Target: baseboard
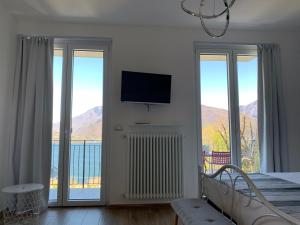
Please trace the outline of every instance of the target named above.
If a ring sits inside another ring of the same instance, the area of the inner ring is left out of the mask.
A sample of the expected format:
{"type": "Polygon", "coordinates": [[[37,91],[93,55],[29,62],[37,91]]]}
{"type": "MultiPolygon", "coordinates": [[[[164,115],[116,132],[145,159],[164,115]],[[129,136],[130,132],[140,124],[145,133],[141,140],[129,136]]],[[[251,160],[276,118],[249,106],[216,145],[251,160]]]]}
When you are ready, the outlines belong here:
{"type": "Polygon", "coordinates": [[[94,205],[88,206],[89,205],[85,206],[48,206],[48,209],[58,209],[73,208],[97,208],[106,207],[106,205],[94,205]]]}
{"type": "MultiPolygon", "coordinates": [[[[168,208],[170,207],[170,203],[151,203],[147,204],[113,204],[109,205],[91,206],[48,206],[48,208],[58,208],[56,209],[63,208],[97,208],[101,207],[114,208],[150,208],[156,208],[160,207],[161,208],[163,207],[168,208]]],[[[0,220],[1,221],[1,218],[0,220]]],[[[1,223],[0,224],[1,225],[1,223]]]]}
{"type": "Polygon", "coordinates": [[[129,207],[134,208],[132,207],[141,208],[151,208],[164,207],[168,208],[170,207],[170,203],[153,203],[149,204],[113,204],[106,206],[109,208],[131,208],[129,207]]]}

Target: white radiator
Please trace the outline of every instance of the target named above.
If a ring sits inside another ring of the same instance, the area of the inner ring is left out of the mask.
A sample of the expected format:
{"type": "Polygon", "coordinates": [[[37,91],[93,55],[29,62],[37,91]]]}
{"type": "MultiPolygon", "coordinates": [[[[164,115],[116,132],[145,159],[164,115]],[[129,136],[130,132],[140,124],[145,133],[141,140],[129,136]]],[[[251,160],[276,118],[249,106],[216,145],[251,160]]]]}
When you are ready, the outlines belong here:
{"type": "Polygon", "coordinates": [[[182,159],[183,137],[181,134],[175,133],[130,133],[128,136],[129,162],[129,173],[128,192],[124,195],[128,199],[171,199],[183,197],[182,159]]]}

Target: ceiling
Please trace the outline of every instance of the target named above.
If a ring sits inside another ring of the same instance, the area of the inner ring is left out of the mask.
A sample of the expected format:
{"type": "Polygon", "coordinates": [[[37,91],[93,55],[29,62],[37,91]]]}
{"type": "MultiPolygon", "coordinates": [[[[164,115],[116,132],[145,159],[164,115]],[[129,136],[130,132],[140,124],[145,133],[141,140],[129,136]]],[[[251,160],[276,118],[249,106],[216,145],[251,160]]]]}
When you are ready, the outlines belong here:
{"type": "MultiPolygon", "coordinates": [[[[127,25],[158,26],[193,27],[200,27],[199,19],[188,15],[181,10],[180,5],[180,0],[0,0],[4,2],[9,11],[18,17],[25,18],[31,18],[41,20],[45,20],[70,22],[127,25]]],[[[300,30],[300,0],[237,0],[231,11],[231,19],[230,28],[237,29],[252,29],[259,30],[263,29],[278,30],[300,30]]],[[[187,0],[186,6],[196,10],[200,0],[187,0]]],[[[214,20],[208,24],[215,28],[219,28],[224,24],[224,20],[214,20]]],[[[221,7],[222,0],[215,0],[217,8],[221,7]]],[[[209,2],[214,0],[205,0],[209,2]]]]}

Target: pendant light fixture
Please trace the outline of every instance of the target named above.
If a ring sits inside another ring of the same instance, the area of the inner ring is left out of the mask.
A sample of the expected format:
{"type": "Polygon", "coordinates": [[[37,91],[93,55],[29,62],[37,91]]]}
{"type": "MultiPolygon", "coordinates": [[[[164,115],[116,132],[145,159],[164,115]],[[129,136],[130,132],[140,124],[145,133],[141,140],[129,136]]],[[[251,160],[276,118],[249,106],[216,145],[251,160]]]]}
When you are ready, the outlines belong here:
{"type": "Polygon", "coordinates": [[[182,0],[181,2],[181,6],[182,10],[192,16],[200,18],[201,24],[205,32],[210,36],[214,38],[220,37],[224,36],[229,26],[230,20],[230,10],[231,8],[234,4],[236,0],[231,0],[229,3],[228,0],[220,0],[224,3],[221,4],[225,6],[221,9],[222,10],[216,11],[216,0],[200,0],[200,4],[198,12],[193,11],[186,8],[184,4],[187,0],[182,0]],[[215,33],[210,30],[206,25],[206,21],[211,19],[215,19],[222,16],[225,15],[226,21],[224,29],[219,33],[215,33]],[[214,9],[213,8],[213,13],[209,14],[208,14],[204,12],[204,8],[206,4],[209,1],[213,1],[214,9]]]}

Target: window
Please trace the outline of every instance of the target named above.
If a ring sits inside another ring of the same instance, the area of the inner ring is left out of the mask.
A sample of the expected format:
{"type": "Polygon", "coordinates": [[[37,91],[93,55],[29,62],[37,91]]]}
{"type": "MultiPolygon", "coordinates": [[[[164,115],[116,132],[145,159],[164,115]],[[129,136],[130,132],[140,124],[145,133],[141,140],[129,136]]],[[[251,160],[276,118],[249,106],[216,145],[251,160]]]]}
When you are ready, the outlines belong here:
{"type": "Polygon", "coordinates": [[[104,203],[104,187],[103,182],[105,181],[104,172],[105,136],[107,124],[105,97],[105,91],[107,87],[107,76],[109,41],[72,40],[60,39],[55,42],[53,69],[53,112],[52,147],[50,188],[49,201],[50,205],[61,206],[67,206],[100,205],[104,203]]]}
{"type": "Polygon", "coordinates": [[[260,168],[259,161],[258,129],[257,114],[257,82],[258,76],[257,71],[257,53],[256,48],[248,47],[237,48],[217,49],[215,47],[211,49],[205,49],[201,48],[197,49],[197,62],[198,72],[197,78],[199,99],[201,106],[199,111],[200,125],[199,134],[200,138],[202,163],[206,172],[212,173],[225,164],[234,164],[242,168],[244,171],[249,173],[258,172],[260,168]]]}

